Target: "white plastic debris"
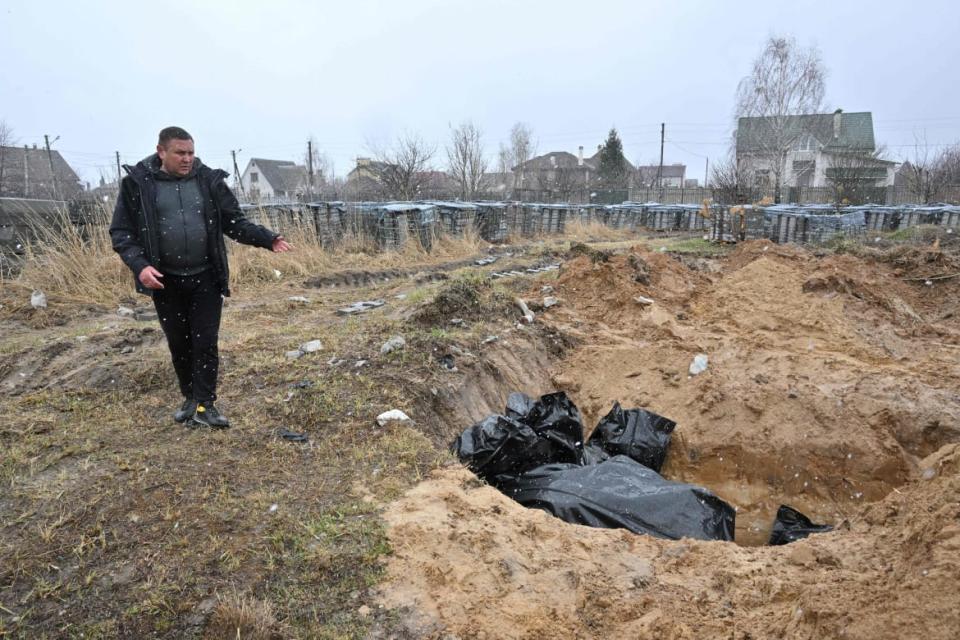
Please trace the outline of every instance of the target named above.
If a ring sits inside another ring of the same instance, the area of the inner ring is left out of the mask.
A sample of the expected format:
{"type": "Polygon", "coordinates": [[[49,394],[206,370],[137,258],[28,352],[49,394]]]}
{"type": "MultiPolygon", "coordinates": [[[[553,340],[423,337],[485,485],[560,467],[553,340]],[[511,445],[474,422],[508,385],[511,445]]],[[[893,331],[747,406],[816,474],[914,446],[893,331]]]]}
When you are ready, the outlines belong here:
{"type": "Polygon", "coordinates": [[[393,336],[382,345],[380,351],[383,356],[397,350],[401,350],[405,347],[406,343],[405,339],[401,336],[393,336]]]}
{"type": "Polygon", "coordinates": [[[273,273],[276,279],[281,279],[282,275],[282,274],[279,270],[275,269],[273,269],[273,273]]]}
{"type": "Polygon", "coordinates": [[[304,355],[303,351],[299,349],[287,351],[285,357],[290,360],[294,360],[298,359],[304,355]]]}
{"type": "Polygon", "coordinates": [[[299,349],[304,353],[312,353],[320,350],[324,347],[320,340],[312,340],[300,345],[299,349]]]}
{"type": "Polygon", "coordinates": [[[549,308],[558,304],[559,302],[558,298],[551,296],[547,296],[543,298],[543,304],[544,308],[549,308]]]}
{"type": "Polygon", "coordinates": [[[635,302],[643,306],[648,306],[654,304],[654,300],[643,296],[635,296],[633,299],[635,302]]]}
{"type": "Polygon", "coordinates": [[[482,342],[482,344],[489,344],[495,342],[499,340],[499,336],[495,335],[488,335],[482,342]]]}
{"type": "Polygon", "coordinates": [[[298,302],[302,303],[307,304],[311,301],[310,300],[304,296],[291,296],[287,299],[292,302],[298,302]]]}
{"type": "Polygon", "coordinates": [[[394,409],[384,412],[377,416],[376,421],[379,426],[383,427],[390,423],[409,424],[414,421],[402,411],[394,409]]]}
{"type": "Polygon", "coordinates": [[[117,312],[119,316],[124,317],[135,317],[135,311],[128,307],[119,304],[117,312]]]}
{"type": "Polygon", "coordinates": [[[271,513],[275,513],[278,509],[278,504],[274,503],[275,504],[271,504],[268,510],[271,513]]]}
{"type": "Polygon", "coordinates": [[[521,310],[524,321],[528,324],[532,324],[534,320],[534,316],[525,302],[525,301],[520,298],[516,298],[515,302],[521,310]]]}
{"type": "Polygon", "coordinates": [[[44,292],[40,290],[34,290],[31,295],[31,306],[35,309],[47,308],[47,298],[44,292]]]}
{"type": "Polygon", "coordinates": [[[695,376],[707,370],[708,364],[708,356],[705,354],[697,354],[694,358],[689,367],[689,373],[691,376],[695,376]]]}

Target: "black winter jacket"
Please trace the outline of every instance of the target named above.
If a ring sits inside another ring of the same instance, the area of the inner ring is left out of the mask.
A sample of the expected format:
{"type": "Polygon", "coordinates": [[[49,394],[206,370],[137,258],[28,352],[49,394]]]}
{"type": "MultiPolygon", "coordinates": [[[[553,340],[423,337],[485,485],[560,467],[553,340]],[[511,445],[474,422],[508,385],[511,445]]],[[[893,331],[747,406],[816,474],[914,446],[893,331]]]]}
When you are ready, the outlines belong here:
{"type": "MultiPolygon", "coordinates": [[[[159,235],[156,211],[156,187],[152,164],[158,161],[157,156],[151,156],[134,166],[124,165],[128,175],[123,178],[110,229],[113,248],[133,272],[137,292],[152,296],[153,291],[143,286],[137,277],[144,267],[159,265],[159,235]]],[[[229,296],[229,272],[226,247],[223,237],[224,233],[237,242],[270,249],[278,234],[248,220],[243,216],[236,198],[223,179],[229,175],[225,171],[204,166],[197,157],[194,165],[204,203],[204,218],[206,223],[209,255],[223,295],[229,296]]]]}

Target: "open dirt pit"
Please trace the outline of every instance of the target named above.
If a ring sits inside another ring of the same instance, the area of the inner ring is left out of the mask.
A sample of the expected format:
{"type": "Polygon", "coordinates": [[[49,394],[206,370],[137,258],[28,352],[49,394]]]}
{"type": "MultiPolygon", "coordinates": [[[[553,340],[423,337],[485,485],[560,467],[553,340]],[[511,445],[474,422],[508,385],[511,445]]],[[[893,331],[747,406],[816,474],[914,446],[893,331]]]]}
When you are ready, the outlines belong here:
{"type": "Polygon", "coordinates": [[[737,508],[737,543],[664,540],[566,524],[543,513],[521,507],[460,468],[441,469],[385,511],[393,553],[381,599],[386,606],[406,608],[416,635],[470,638],[650,637],[667,638],[954,638],[960,635],[960,420],[960,278],[924,279],[960,271],[956,257],[938,248],[899,248],[870,255],[817,255],[800,248],[751,241],[719,259],[680,257],[638,248],[612,255],[590,252],[566,261],[557,279],[533,283],[527,298],[542,297],[541,285],[549,284],[560,301],[537,319],[572,347],[547,370],[531,370],[529,394],[556,389],[567,391],[592,427],[614,402],[651,409],[678,422],[663,476],[706,486],[737,508]],[[778,505],[788,504],[837,529],[784,547],[764,547],[778,505]],[[708,355],[708,369],[695,377],[687,369],[697,353],[708,355]]]}

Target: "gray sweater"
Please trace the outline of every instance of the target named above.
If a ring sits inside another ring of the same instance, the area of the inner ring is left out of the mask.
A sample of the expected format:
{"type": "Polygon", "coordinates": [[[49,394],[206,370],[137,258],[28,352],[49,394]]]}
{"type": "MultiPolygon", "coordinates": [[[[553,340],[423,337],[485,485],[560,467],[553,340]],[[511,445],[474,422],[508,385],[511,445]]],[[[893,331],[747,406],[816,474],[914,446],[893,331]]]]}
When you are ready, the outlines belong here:
{"type": "Polygon", "coordinates": [[[195,168],[187,176],[181,177],[168,174],[157,168],[153,173],[157,185],[156,206],[159,237],[160,272],[183,276],[195,275],[210,268],[207,234],[202,197],[195,168]]]}

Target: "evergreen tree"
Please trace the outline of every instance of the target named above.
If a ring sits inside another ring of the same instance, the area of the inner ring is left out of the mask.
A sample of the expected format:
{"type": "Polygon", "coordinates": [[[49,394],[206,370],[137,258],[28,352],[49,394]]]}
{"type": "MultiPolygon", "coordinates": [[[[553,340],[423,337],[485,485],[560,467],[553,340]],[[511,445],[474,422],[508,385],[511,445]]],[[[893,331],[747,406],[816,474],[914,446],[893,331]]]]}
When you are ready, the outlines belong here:
{"type": "Polygon", "coordinates": [[[612,128],[603,146],[600,150],[598,172],[601,185],[607,188],[626,188],[628,172],[627,162],[623,152],[622,143],[615,128],[612,128]]]}

